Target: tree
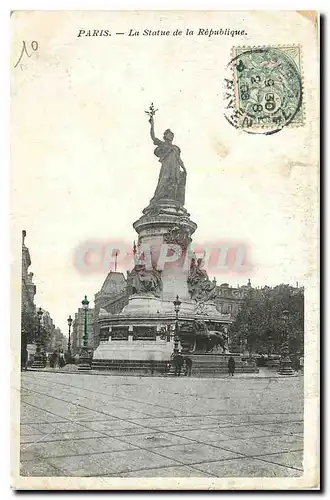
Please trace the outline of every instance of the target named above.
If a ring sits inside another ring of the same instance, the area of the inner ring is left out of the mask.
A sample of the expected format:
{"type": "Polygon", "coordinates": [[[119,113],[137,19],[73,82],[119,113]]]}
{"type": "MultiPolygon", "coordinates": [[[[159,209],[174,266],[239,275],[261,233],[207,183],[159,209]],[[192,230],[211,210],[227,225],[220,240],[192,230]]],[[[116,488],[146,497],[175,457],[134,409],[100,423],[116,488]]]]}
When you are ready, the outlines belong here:
{"type": "MultiPolygon", "coordinates": [[[[39,320],[37,314],[26,311],[23,310],[21,316],[21,348],[26,350],[27,344],[36,342],[39,331],[39,320]]],[[[41,323],[40,328],[40,346],[46,347],[49,341],[52,332],[48,331],[41,323]]]]}
{"type": "Polygon", "coordinates": [[[291,353],[297,353],[303,351],[304,339],[304,289],[292,287],[288,285],[282,284],[272,288],[266,286],[260,289],[250,289],[247,294],[244,300],[240,311],[230,329],[233,350],[246,345],[251,355],[253,351],[260,352],[269,354],[274,353],[279,353],[284,340],[288,339],[289,349],[291,353]]]}
{"type": "Polygon", "coordinates": [[[32,343],[35,341],[38,329],[38,319],[35,313],[28,312],[23,310],[21,316],[21,338],[22,346],[26,346],[28,343],[32,343]]]}

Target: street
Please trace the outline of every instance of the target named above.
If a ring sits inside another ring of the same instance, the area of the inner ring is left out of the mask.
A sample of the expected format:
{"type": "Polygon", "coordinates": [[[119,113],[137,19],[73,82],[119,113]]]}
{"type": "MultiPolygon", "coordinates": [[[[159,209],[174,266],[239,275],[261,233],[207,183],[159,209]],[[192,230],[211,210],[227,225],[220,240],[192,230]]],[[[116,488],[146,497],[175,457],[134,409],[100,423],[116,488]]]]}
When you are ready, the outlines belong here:
{"type": "Polygon", "coordinates": [[[99,374],[32,372],[22,372],[21,415],[21,476],[28,476],[202,477],[285,477],[302,475],[303,435],[303,377],[278,377],[188,378],[113,376],[99,374]]]}

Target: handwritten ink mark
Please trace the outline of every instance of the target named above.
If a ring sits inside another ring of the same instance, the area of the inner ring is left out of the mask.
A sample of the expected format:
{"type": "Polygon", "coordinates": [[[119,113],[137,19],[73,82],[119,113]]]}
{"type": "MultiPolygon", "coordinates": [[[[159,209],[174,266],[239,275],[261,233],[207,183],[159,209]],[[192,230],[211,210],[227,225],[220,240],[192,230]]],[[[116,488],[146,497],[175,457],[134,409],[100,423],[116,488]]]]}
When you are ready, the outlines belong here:
{"type": "MultiPolygon", "coordinates": [[[[22,58],[24,53],[26,54],[29,59],[32,55],[32,51],[30,55],[29,54],[27,50],[26,43],[27,42],[23,41],[23,45],[21,53],[19,58],[17,62],[14,66],[14,68],[16,68],[20,62],[22,58]]],[[[31,44],[31,48],[33,52],[36,52],[38,50],[39,46],[38,42],[36,41],[32,41],[31,44]]],[[[20,66],[22,70],[22,66],[20,64],[20,66]]]]}

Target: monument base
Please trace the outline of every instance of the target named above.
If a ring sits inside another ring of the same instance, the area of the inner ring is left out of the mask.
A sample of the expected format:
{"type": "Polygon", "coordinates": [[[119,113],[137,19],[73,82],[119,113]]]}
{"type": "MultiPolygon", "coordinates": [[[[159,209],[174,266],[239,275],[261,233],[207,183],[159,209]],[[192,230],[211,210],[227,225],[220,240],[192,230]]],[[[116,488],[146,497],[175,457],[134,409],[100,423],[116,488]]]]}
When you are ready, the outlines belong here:
{"type": "Polygon", "coordinates": [[[31,368],[36,369],[40,369],[45,368],[45,360],[42,354],[39,353],[34,355],[34,359],[31,368]]]}
{"type": "Polygon", "coordinates": [[[172,342],[158,340],[156,341],[134,341],[130,342],[124,341],[116,341],[102,342],[94,352],[92,365],[92,369],[103,370],[109,370],[119,372],[133,372],[137,374],[144,373],[156,373],[165,374],[167,370],[170,358],[173,348],[172,342]]]}
{"type": "Polygon", "coordinates": [[[229,353],[224,354],[220,353],[216,353],[194,354],[192,353],[187,355],[192,361],[192,367],[191,376],[208,376],[210,377],[228,373],[228,360],[231,355],[235,361],[235,373],[258,373],[259,369],[254,365],[242,362],[242,358],[241,354],[229,353]]]}
{"type": "Polygon", "coordinates": [[[78,370],[80,371],[84,371],[91,370],[92,366],[92,355],[91,351],[87,347],[83,347],[79,358],[78,370]]]}

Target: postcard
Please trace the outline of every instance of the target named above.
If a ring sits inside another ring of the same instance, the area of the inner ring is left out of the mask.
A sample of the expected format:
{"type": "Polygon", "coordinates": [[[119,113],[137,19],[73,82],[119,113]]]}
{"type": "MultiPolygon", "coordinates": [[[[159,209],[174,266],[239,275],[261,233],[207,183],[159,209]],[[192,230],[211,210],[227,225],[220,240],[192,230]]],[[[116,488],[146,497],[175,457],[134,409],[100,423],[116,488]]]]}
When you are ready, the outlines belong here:
{"type": "Polygon", "coordinates": [[[310,11],[16,11],[11,13],[11,262],[12,429],[11,486],[16,489],[137,490],[294,490],[319,488],[319,129],[319,15],[310,11]]]}

